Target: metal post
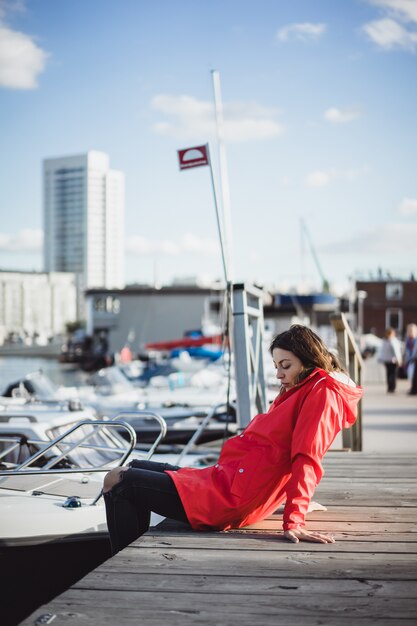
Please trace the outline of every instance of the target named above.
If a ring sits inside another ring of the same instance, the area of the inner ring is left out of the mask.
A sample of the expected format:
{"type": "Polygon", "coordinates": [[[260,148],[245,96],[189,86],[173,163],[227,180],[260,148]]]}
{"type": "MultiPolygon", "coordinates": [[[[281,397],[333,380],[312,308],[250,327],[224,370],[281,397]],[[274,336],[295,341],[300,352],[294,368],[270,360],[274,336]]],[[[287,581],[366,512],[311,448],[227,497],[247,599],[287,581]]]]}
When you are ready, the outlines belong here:
{"type": "MultiPolygon", "coordinates": [[[[361,385],[361,372],[363,365],[363,361],[358,347],[345,315],[341,314],[331,316],[331,321],[336,333],[338,355],[346,371],[349,375],[357,384],[361,385]]],[[[360,401],[358,407],[358,416],[356,421],[351,428],[342,430],[342,440],[344,448],[349,448],[354,451],[362,451],[362,402],[360,401]]]]}
{"type": "Polygon", "coordinates": [[[245,428],[256,414],[266,412],[267,408],[265,388],[262,348],[264,322],[263,315],[263,302],[264,294],[260,289],[242,284],[233,284],[233,350],[236,384],[237,406],[237,420],[239,429],[245,428]]]}

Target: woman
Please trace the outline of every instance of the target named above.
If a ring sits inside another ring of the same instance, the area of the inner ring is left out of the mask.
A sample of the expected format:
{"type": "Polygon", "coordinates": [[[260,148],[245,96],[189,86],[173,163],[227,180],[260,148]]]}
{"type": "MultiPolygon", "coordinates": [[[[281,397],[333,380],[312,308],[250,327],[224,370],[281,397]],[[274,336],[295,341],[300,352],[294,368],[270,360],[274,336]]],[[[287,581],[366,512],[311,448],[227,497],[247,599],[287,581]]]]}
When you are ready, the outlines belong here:
{"type": "Polygon", "coordinates": [[[398,369],[402,362],[401,345],[396,336],[395,330],[392,328],[386,328],[378,357],[380,363],[384,364],[386,371],[386,377],[387,393],[395,393],[396,388],[398,369]]]}
{"type": "Polygon", "coordinates": [[[108,473],[104,482],[104,493],[110,537],[113,554],[148,530],[151,511],[167,517],[186,522],[195,530],[240,528],[266,518],[285,501],[283,520],[284,537],[296,543],[301,540],[332,544],[333,538],[324,534],[305,530],[305,517],[312,495],[323,474],[321,462],[325,453],[341,429],[353,424],[356,418],[356,408],[363,392],[342,370],[336,358],[327,349],[319,337],[307,327],[295,325],[273,339],[270,350],[282,390],[266,414],[258,414],[242,433],[228,440],[224,445],[217,464],[203,469],[191,468],[179,468],[152,462],[134,462],[127,468],[117,468],[108,473]]]}

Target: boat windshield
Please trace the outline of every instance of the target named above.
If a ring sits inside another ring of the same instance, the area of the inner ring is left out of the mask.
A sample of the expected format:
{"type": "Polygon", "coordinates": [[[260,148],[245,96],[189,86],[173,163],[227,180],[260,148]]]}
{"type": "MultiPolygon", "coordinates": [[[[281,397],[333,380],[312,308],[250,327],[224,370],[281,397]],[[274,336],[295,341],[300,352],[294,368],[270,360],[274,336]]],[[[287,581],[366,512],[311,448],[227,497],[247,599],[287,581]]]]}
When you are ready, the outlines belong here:
{"type": "Polygon", "coordinates": [[[115,393],[125,391],[130,391],[134,388],[132,384],[117,367],[108,367],[100,370],[88,378],[88,383],[94,386],[99,393],[115,393]]]}
{"type": "Polygon", "coordinates": [[[57,386],[41,371],[39,371],[28,375],[26,378],[32,385],[34,389],[36,397],[41,400],[50,400],[56,397],[57,393],[57,386]]]}
{"type": "MultiPolygon", "coordinates": [[[[68,454],[68,458],[72,464],[85,468],[92,467],[99,467],[110,463],[120,459],[126,449],[126,443],[120,435],[112,428],[111,434],[105,426],[99,427],[88,424],[83,424],[59,443],[57,447],[63,452],[74,444],[84,439],[83,444],[73,450],[68,454]]],[[[66,425],[55,427],[50,430],[48,434],[53,439],[57,438],[67,431],[72,425],[67,423],[66,425]]]]}

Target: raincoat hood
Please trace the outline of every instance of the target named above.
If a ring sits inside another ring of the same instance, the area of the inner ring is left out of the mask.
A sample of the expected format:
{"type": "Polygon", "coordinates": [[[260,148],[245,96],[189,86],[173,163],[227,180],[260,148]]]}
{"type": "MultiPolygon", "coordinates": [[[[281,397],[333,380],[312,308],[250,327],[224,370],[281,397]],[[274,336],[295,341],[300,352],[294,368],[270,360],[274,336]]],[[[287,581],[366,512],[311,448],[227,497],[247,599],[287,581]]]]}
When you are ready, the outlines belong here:
{"type": "Polygon", "coordinates": [[[342,427],[346,428],[353,424],[357,417],[357,406],[363,394],[363,388],[355,384],[349,376],[343,372],[335,372],[329,373],[319,370],[319,372],[324,374],[327,378],[329,388],[333,389],[341,397],[345,409],[342,422],[342,427]]]}

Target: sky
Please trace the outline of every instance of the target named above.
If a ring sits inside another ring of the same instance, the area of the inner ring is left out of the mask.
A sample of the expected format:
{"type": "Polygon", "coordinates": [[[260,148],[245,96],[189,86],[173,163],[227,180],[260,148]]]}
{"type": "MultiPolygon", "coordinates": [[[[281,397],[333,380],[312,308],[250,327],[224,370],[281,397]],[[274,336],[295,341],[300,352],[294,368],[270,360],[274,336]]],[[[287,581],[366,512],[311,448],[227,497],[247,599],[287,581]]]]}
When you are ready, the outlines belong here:
{"type": "Polygon", "coordinates": [[[220,216],[228,222],[229,278],[287,289],[320,289],[325,278],[337,293],[347,289],[355,278],[417,276],[417,0],[118,0],[0,0],[0,269],[42,271],[42,160],[98,150],[108,153],[112,169],[123,171],[126,179],[125,240],[127,282],[167,284],[196,277],[202,282],[224,278],[209,166],[179,171],[177,150],[208,143],[220,216]],[[213,70],[219,73],[223,111],[225,169],[221,179],[213,93],[213,70]],[[221,184],[229,191],[230,209],[222,217],[221,184]]]}

